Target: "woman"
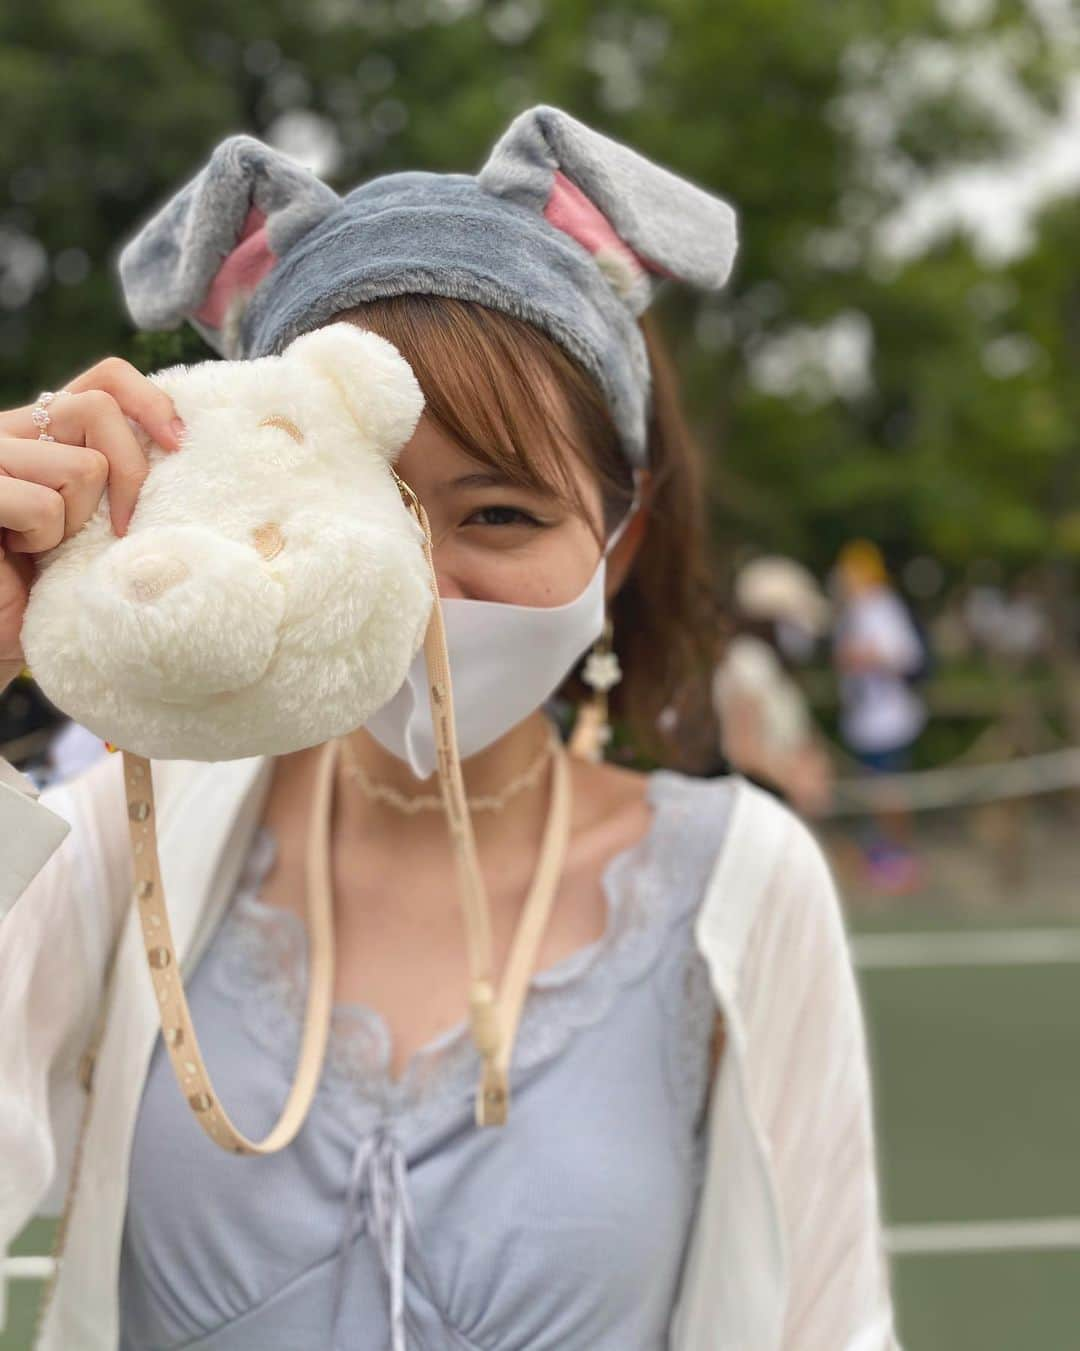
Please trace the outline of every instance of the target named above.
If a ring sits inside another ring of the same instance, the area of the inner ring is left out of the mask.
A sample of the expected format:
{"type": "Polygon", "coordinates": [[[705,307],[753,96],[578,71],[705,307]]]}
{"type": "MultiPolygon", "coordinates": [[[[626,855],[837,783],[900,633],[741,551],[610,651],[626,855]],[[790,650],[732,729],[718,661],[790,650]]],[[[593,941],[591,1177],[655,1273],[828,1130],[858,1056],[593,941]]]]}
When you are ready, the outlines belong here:
{"type": "MultiPolygon", "coordinates": [[[[40,1327],[38,1347],[305,1347],[821,1348],[896,1346],[880,1235],[863,1027],[834,890],[818,846],[788,812],[736,781],[702,782],[668,769],[646,775],[575,757],[570,847],[515,1042],[509,1124],[478,1131],[471,1116],[476,1061],[465,1035],[461,930],[444,819],[422,805],[437,782],[415,747],[374,722],[348,736],[333,816],[337,1000],[330,1052],[312,1112],[292,1146],[273,1157],[238,1161],[211,1145],[183,1109],[148,1004],[140,938],[124,915],[131,875],[117,756],[35,804],[16,781],[0,788],[11,874],[0,908],[24,891],[0,927],[0,1090],[23,1109],[0,1114],[0,1244],[75,1177],[63,1261],[40,1327]],[[98,1015],[105,1024],[78,1170],[71,1167],[80,1095],[76,1070],[98,1015]]],[[[341,316],[386,335],[415,369],[427,410],[395,465],[429,513],[440,596],[543,609],[578,624],[577,602],[600,575],[619,659],[593,663],[592,680],[621,713],[644,737],[709,640],[700,611],[702,477],[659,346],[644,320],[650,272],[720,286],[734,249],[727,207],[555,109],[534,108],[514,121],[478,177],[406,174],[376,180],[343,199],[250,138],[233,138],[128,248],[120,264],[130,308],[148,326],[189,318],[229,356],[256,356],[341,316]]],[[[303,830],[318,747],[285,756],[216,764],[155,763],[162,859],[183,973],[209,1064],[241,1128],[260,1133],[276,1115],[294,1070],[304,969],[303,830]]],[[[9,531],[2,655],[18,666],[17,615],[26,559],[87,519],[107,473],[114,527],[124,529],[142,472],[123,413],[170,446],[172,408],[132,369],[110,361],[75,379],[51,406],[57,449],[39,448],[29,407],[1,415],[0,517],[9,531]]],[[[501,967],[536,857],[550,768],[543,707],[514,712],[514,673],[551,661],[546,651],[501,645],[497,608],[475,656],[506,663],[506,708],[487,712],[487,742],[463,761],[501,967]]],[[[549,693],[582,688],[558,669],[549,693]]]]}
{"type": "MultiPolygon", "coordinates": [[[[916,686],[928,655],[905,603],[891,584],[881,551],[871,540],[855,539],[846,543],[837,560],[834,577],[839,609],[834,634],[834,659],[839,678],[842,709],[841,732],[848,747],[869,773],[880,776],[900,775],[910,767],[912,748],[927,722],[927,707],[916,686]]],[[[881,807],[865,831],[863,845],[864,872],[868,885],[881,892],[902,894],[917,890],[923,882],[923,869],[912,847],[912,820],[902,790],[897,789],[893,803],[881,807]]]]}
{"type": "Polygon", "coordinates": [[[780,793],[803,815],[818,816],[829,807],[833,773],[805,697],[788,670],[792,649],[804,658],[828,627],[828,603],[809,571],[791,559],[771,556],[753,559],[741,567],[735,579],[735,636],[721,643],[721,658],[712,676],[712,699],[720,729],[724,756],[742,772],[780,793]]]}

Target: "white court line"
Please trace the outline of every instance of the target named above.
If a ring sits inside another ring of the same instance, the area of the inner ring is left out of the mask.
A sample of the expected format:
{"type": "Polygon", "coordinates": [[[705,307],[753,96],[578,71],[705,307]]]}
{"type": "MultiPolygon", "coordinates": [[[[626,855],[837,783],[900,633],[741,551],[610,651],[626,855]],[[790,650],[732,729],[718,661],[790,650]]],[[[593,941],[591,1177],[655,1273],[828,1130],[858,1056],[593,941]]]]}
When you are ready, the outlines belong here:
{"type": "Polygon", "coordinates": [[[1080,928],[898,934],[852,934],[850,941],[855,965],[861,969],[916,968],[923,967],[1022,965],[1080,962],[1080,928]]]}
{"type": "Polygon", "coordinates": [[[1032,1220],[930,1224],[893,1226],[886,1231],[886,1245],[893,1256],[975,1252],[1080,1250],[1080,1217],[1032,1220]]]}
{"type": "Polygon", "coordinates": [[[47,1280],[53,1273],[55,1263],[51,1256],[28,1256],[8,1257],[0,1261],[0,1279],[14,1280],[18,1279],[47,1280]]]}
{"type": "MultiPolygon", "coordinates": [[[[1033,1250],[1050,1251],[1080,1249],[1080,1217],[1035,1220],[947,1223],[892,1226],[885,1231],[885,1243],[891,1254],[899,1256],[976,1252],[1033,1250]]],[[[9,1257],[0,1264],[0,1277],[10,1280],[26,1279],[45,1280],[53,1273],[54,1260],[47,1256],[9,1257]]]]}

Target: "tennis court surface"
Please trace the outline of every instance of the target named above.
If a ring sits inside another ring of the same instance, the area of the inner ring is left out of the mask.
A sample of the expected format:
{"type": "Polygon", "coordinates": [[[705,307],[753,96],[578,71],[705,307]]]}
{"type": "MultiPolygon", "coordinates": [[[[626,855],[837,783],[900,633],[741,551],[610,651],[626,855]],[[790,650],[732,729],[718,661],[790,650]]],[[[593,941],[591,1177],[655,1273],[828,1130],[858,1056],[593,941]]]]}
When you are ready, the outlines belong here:
{"type": "Polygon", "coordinates": [[[1001,910],[947,914],[910,908],[872,916],[854,914],[851,926],[874,1062],[884,1196],[902,1338],[909,1351],[1073,1351],[1080,1346],[1080,922],[1073,917],[1001,910]]]}

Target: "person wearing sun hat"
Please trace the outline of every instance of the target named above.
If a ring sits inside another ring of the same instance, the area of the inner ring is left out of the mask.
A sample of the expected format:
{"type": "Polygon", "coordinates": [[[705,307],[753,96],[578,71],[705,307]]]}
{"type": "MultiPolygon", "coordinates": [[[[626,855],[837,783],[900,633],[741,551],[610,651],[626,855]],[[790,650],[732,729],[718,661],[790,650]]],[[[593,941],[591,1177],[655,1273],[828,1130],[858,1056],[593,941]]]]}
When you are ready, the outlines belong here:
{"type": "Polygon", "coordinates": [[[788,668],[805,659],[829,629],[830,604],[808,569],[794,560],[779,556],[762,556],[745,563],[736,574],[734,589],[734,635],[723,640],[712,682],[712,697],[725,757],[742,772],[781,793],[798,811],[811,816],[819,815],[830,804],[832,769],[803,694],[788,668]]]}

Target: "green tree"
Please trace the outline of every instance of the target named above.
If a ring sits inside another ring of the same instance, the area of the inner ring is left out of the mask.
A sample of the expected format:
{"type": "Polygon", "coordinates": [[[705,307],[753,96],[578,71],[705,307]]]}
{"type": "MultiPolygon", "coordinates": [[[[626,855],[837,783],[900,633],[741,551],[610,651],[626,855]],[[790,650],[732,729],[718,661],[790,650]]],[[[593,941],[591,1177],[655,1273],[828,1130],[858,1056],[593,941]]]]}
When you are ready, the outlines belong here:
{"type": "Polygon", "coordinates": [[[583,6],[575,0],[269,0],[171,6],[152,0],[47,0],[0,16],[0,77],[5,133],[0,149],[0,396],[18,403],[107,352],[126,353],[145,367],[207,354],[193,333],[136,338],[125,316],[113,270],[116,248],[151,210],[200,167],[219,138],[240,129],[281,142],[289,125],[328,129],[336,163],[327,175],[338,188],[399,167],[475,170],[513,114],[536,101],[556,104],[737,204],[743,243],[733,283],[721,297],[670,288],[657,299],[685,377],[691,413],[712,455],[715,529],[754,547],[787,549],[823,569],[852,530],[875,535],[897,561],[928,550],[954,566],[985,553],[1016,566],[1080,554],[1072,370],[1077,338],[1068,201],[1046,218],[1025,254],[1003,266],[989,263],[963,231],[945,229],[907,259],[888,261],[879,241],[904,203],[954,165],[986,163],[1018,151],[1036,113],[1050,117],[1068,85],[1076,50],[1018,3],[993,6],[909,0],[843,5],[828,0],[638,0],[583,6]],[[996,69],[998,99],[969,74],[996,69]]]}

